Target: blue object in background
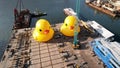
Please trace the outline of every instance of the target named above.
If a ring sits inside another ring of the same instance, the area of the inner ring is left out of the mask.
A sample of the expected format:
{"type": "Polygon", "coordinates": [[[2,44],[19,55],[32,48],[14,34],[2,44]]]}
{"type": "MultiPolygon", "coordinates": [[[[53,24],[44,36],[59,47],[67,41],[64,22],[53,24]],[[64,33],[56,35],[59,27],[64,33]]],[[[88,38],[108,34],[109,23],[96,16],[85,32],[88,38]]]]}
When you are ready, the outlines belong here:
{"type": "Polygon", "coordinates": [[[107,67],[108,68],[120,68],[120,61],[116,60],[116,59],[113,55],[110,50],[102,45],[100,41],[96,40],[95,40],[91,42],[91,47],[92,45],[93,50],[95,53],[99,58],[99,60],[100,58],[107,67]]]}

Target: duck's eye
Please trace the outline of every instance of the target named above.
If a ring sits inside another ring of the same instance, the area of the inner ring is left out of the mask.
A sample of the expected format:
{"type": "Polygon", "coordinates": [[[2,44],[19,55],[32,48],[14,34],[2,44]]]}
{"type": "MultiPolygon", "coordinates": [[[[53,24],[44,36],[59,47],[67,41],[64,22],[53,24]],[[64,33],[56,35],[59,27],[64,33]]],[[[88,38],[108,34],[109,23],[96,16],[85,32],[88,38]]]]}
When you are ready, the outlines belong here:
{"type": "Polygon", "coordinates": [[[66,26],[68,25],[66,24],[65,24],[66,26]]]}
{"type": "Polygon", "coordinates": [[[41,29],[38,31],[43,31],[41,29]]]}

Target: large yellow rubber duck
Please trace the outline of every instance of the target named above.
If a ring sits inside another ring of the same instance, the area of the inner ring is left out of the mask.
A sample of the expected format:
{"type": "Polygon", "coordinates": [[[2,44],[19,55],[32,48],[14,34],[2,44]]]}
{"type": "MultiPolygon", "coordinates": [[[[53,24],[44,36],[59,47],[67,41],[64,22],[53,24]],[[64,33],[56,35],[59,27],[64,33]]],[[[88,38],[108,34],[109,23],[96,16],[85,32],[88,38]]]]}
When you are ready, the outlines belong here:
{"type": "Polygon", "coordinates": [[[37,21],[35,29],[33,32],[33,38],[37,41],[41,42],[45,42],[49,40],[53,37],[54,33],[54,32],[50,25],[48,21],[44,19],[41,19],[37,21]]]}
{"type": "MultiPolygon", "coordinates": [[[[65,17],[67,18],[65,19],[63,24],[60,29],[60,32],[66,36],[74,36],[74,26],[76,22],[77,24],[77,20],[75,16],[67,16],[69,17],[65,17]]],[[[80,32],[80,27],[78,27],[77,31],[80,32]]]]}

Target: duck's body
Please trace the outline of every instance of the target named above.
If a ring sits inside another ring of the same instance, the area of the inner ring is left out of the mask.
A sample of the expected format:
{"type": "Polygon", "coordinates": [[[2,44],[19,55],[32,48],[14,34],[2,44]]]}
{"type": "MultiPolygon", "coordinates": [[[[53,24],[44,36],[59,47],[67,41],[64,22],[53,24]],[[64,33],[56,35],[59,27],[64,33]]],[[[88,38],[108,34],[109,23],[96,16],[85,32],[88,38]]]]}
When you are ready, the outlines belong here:
{"type": "Polygon", "coordinates": [[[33,35],[33,36],[36,41],[45,42],[49,40],[53,37],[54,32],[51,28],[48,34],[39,34],[41,33],[37,30],[34,30],[33,35]]]}
{"type": "MultiPolygon", "coordinates": [[[[62,26],[60,30],[61,30],[62,34],[64,34],[66,36],[74,36],[74,29],[72,30],[69,28],[62,26]]],[[[80,28],[78,28],[78,32],[80,32],[80,28]]]]}
{"type": "MultiPolygon", "coordinates": [[[[76,18],[73,16],[68,16],[65,20],[63,24],[60,29],[60,32],[66,36],[74,36],[74,26],[76,22],[77,24],[76,18]]],[[[79,28],[78,26],[77,31],[80,32],[80,27],[79,28]]]]}
{"type": "Polygon", "coordinates": [[[53,37],[54,33],[54,32],[50,25],[48,21],[44,19],[41,19],[37,21],[35,29],[33,32],[33,38],[37,41],[41,42],[45,42],[49,40],[53,37]]]}

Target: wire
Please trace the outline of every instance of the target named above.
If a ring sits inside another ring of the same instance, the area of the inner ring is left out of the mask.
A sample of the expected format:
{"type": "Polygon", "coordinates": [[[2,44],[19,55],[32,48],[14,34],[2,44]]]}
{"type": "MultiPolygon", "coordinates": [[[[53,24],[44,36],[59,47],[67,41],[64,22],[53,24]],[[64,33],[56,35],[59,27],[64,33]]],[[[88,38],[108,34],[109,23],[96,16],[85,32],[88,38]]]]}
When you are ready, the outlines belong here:
{"type": "Polygon", "coordinates": [[[23,7],[24,9],[23,1],[22,0],[18,0],[16,6],[16,8],[20,10],[20,12],[23,7]]]}
{"type": "Polygon", "coordinates": [[[75,47],[78,43],[77,37],[78,35],[78,26],[79,28],[78,23],[79,19],[78,16],[80,9],[80,0],[77,0],[76,3],[76,12],[77,14],[76,19],[76,23],[73,25],[75,26],[74,31],[74,40],[73,43],[75,47]]]}

